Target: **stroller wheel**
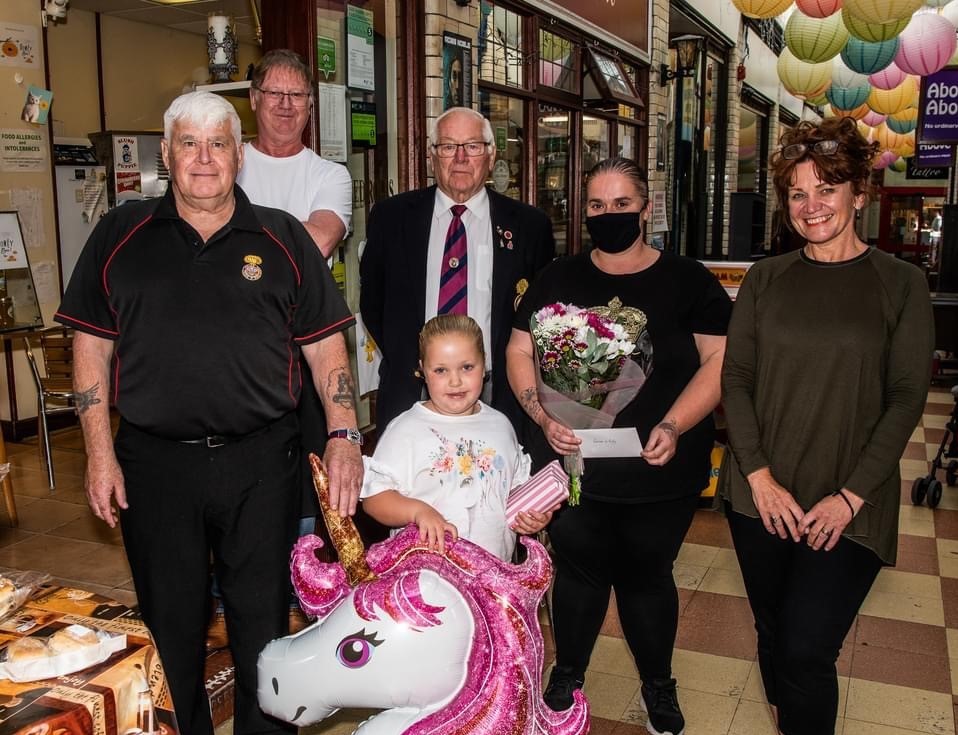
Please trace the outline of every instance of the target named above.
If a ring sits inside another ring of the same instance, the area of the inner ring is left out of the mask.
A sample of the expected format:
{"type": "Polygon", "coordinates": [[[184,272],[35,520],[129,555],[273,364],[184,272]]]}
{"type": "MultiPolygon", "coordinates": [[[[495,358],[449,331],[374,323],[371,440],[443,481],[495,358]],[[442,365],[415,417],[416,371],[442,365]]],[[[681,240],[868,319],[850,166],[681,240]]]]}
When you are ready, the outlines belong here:
{"type": "Polygon", "coordinates": [[[936,479],[932,479],[928,484],[926,501],[929,508],[935,508],[939,505],[942,495],[942,485],[940,481],[936,479]]]}
{"type": "Polygon", "coordinates": [[[958,460],[951,460],[946,467],[946,481],[949,486],[955,486],[958,482],[958,460]]]}
{"type": "Polygon", "coordinates": [[[925,498],[928,486],[928,477],[919,477],[914,480],[911,493],[911,498],[913,505],[921,505],[925,498]]]}

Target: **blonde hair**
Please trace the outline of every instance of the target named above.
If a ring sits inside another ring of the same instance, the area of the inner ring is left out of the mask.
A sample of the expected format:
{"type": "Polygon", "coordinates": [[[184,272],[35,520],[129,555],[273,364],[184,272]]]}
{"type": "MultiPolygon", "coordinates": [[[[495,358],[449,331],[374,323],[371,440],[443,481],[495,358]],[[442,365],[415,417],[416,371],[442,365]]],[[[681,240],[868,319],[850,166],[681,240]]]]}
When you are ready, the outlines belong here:
{"type": "Polygon", "coordinates": [[[444,314],[432,318],[424,325],[419,335],[419,357],[421,364],[425,359],[426,348],[433,339],[451,334],[457,334],[473,341],[483,364],[485,363],[485,354],[481,329],[475,320],[468,316],[455,314],[444,314]]]}

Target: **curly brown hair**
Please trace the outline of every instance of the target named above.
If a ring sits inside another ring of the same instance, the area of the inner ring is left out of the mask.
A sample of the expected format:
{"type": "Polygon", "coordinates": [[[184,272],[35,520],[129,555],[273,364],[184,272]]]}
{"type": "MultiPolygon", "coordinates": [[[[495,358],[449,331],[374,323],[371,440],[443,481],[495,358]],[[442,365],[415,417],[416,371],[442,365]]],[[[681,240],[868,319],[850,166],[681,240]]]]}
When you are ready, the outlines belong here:
{"type": "Polygon", "coordinates": [[[772,155],[769,166],[781,209],[788,212],[788,190],[792,183],[796,165],[809,160],[813,162],[816,173],[821,180],[832,185],[850,182],[853,194],[870,196],[871,165],[880,147],[878,143],[867,141],[859,130],[856,120],[850,117],[825,118],[817,124],[804,120],[781,137],[779,150],[772,155]],[[813,150],[813,146],[820,141],[837,141],[839,148],[831,155],[825,155],[813,150]],[[806,150],[798,158],[786,159],[782,152],[788,147],[796,144],[806,145],[806,150]]]}

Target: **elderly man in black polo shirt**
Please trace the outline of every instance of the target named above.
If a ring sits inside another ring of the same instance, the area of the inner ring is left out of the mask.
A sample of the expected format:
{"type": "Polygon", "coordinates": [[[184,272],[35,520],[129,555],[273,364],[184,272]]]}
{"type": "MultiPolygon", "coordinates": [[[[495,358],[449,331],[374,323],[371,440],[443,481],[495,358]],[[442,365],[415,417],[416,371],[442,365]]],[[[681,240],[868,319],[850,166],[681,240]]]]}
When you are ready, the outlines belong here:
{"type": "MultiPolygon", "coordinates": [[[[230,103],[211,93],[195,92],[176,98],[164,115],[163,157],[172,177],[168,193],[161,199],[127,204],[110,212],[95,229],[80,258],[55,320],[76,329],[74,381],[88,458],[86,490],[93,513],[113,528],[119,518],[141,611],[156,640],[183,733],[213,733],[203,674],[210,552],[222,587],[236,671],[234,733],[281,732],[285,727],[261,713],[256,701],[256,658],[265,643],[286,633],[289,589],[288,558],[299,516],[297,401],[300,391],[299,353],[305,356],[326,412],[328,432],[338,437],[356,433],[354,390],[342,331],[354,322],[320,254],[300,222],[280,210],[254,206],[234,183],[242,159],[239,119],[230,103]],[[109,403],[114,401],[122,420],[114,443],[111,437],[109,403]]],[[[363,473],[358,445],[335,437],[325,450],[333,502],[343,516],[354,512],[363,473]]]]}

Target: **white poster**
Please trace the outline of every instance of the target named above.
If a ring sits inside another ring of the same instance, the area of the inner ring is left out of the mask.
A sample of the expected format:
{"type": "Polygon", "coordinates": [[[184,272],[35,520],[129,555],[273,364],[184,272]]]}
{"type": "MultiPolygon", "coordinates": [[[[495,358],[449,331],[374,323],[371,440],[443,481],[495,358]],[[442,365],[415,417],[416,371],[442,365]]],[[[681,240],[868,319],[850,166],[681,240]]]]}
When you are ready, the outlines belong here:
{"type": "Polygon", "coordinates": [[[0,134],[0,171],[9,172],[41,172],[46,170],[47,154],[48,145],[43,130],[23,129],[1,129],[0,134]]]}
{"type": "Polygon", "coordinates": [[[114,171],[140,171],[137,143],[137,138],[133,136],[118,135],[114,137],[114,171]]]}
{"type": "Polygon", "coordinates": [[[320,156],[328,160],[345,163],[350,146],[346,120],[346,109],[347,103],[346,86],[323,83],[318,83],[318,89],[320,140],[320,156]]]}
{"type": "Polygon", "coordinates": [[[4,21],[0,21],[0,67],[15,67],[40,68],[39,28],[35,26],[23,25],[4,21]]]}
{"type": "Polygon", "coordinates": [[[28,267],[24,243],[16,212],[0,212],[0,269],[4,270],[28,267]]]}
{"type": "Polygon", "coordinates": [[[660,232],[669,230],[667,214],[666,195],[666,191],[652,191],[652,212],[649,232],[660,232]]]}
{"type": "Polygon", "coordinates": [[[375,90],[374,73],[373,11],[347,4],[347,27],[348,83],[350,87],[371,91],[375,90]]]}

